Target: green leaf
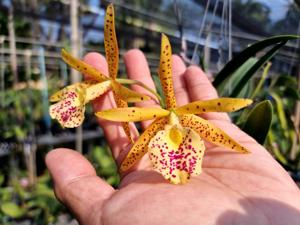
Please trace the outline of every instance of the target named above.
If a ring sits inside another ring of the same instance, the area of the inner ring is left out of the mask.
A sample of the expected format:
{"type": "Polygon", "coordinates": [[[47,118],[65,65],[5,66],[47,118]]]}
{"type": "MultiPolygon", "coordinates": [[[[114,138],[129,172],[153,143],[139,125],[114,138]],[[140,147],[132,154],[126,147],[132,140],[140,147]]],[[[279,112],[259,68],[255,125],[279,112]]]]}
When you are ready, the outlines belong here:
{"type": "Polygon", "coordinates": [[[270,101],[268,99],[257,104],[250,112],[243,127],[243,130],[255,139],[258,143],[263,144],[266,138],[271,125],[272,119],[273,110],[272,109],[272,105],[270,101]]]}
{"type": "Polygon", "coordinates": [[[3,174],[0,174],[0,188],[1,186],[4,182],[5,178],[3,174]]]}
{"type": "Polygon", "coordinates": [[[225,65],[224,67],[218,74],[213,82],[213,86],[217,87],[225,80],[237,69],[243,64],[251,57],[253,57],[260,51],[267,47],[290,40],[300,38],[300,36],[294,35],[278,35],[280,36],[275,36],[255,43],[251,45],[247,48],[241,52],[225,65]]]}
{"type": "Polygon", "coordinates": [[[285,114],[283,102],[279,95],[273,91],[270,94],[271,96],[274,100],[276,104],[276,107],[277,113],[280,123],[281,128],[284,130],[284,134],[287,139],[289,137],[288,132],[288,124],[287,119],[285,114]]]}
{"type": "Polygon", "coordinates": [[[12,202],[4,202],[3,204],[2,202],[1,208],[2,212],[8,216],[14,218],[19,218],[25,214],[26,212],[27,211],[23,208],[22,208],[16,204],[12,202]]]}
{"type": "Polygon", "coordinates": [[[263,56],[259,59],[257,63],[246,72],[242,78],[234,88],[234,89],[230,95],[230,97],[236,97],[240,92],[243,88],[245,84],[246,84],[255,73],[257,71],[268,61],[274,56],[274,54],[287,42],[282,42],[276,45],[272,48],[263,56]]]}
{"type": "Polygon", "coordinates": [[[271,63],[270,62],[268,63],[267,64],[263,70],[262,76],[261,77],[257,85],[256,86],[255,90],[252,92],[251,99],[253,99],[260,93],[265,82],[271,66],[271,63]]]}
{"type": "Polygon", "coordinates": [[[258,59],[254,57],[251,57],[245,62],[224,82],[218,87],[218,92],[220,95],[221,96],[229,96],[232,91],[232,87],[235,87],[239,81],[243,78],[244,74],[252,68],[258,61],[258,59]]]}
{"type": "Polygon", "coordinates": [[[276,76],[275,79],[273,79],[270,85],[271,88],[278,86],[288,86],[297,87],[297,85],[298,83],[296,78],[289,75],[279,75],[281,76],[276,76]]]}

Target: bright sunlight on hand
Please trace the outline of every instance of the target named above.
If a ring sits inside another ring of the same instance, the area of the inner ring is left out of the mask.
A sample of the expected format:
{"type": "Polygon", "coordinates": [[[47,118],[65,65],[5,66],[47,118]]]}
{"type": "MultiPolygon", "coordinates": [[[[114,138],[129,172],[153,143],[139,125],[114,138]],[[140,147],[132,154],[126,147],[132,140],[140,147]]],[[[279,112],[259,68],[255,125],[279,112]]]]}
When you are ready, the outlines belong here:
{"type": "MultiPolygon", "coordinates": [[[[213,225],[300,225],[300,193],[298,188],[287,173],[272,157],[267,150],[233,124],[225,113],[207,113],[202,116],[229,134],[242,145],[251,151],[251,154],[238,154],[205,142],[206,150],[203,162],[201,175],[195,177],[186,185],[171,185],[158,173],[152,169],[147,155],[134,167],[125,174],[121,174],[122,178],[118,191],[114,189],[97,176],[93,167],[83,156],[73,150],[65,149],[57,149],[50,152],[46,158],[46,162],[54,181],[55,192],[58,199],[70,209],[82,224],[91,225],[142,225],[146,224],[183,225],[213,225]]],[[[173,81],[176,99],[178,106],[184,105],[192,101],[213,99],[218,97],[216,91],[201,69],[195,66],[186,67],[178,56],[172,56],[172,65],[173,81]]],[[[98,119],[99,123],[103,130],[116,162],[119,166],[131,147],[129,141],[119,123],[98,119]]],[[[130,50],[124,57],[127,73],[130,79],[139,80],[154,89],[154,83],[151,77],[147,62],[143,54],[138,50],[130,50]]],[[[107,64],[103,56],[96,53],[89,53],[85,58],[85,62],[93,66],[104,74],[108,74],[107,64]]],[[[116,107],[111,93],[97,98],[93,103],[95,112],[116,107]]],[[[154,101],[134,103],[140,107],[158,107],[154,101]]],[[[146,90],[134,85],[133,90],[146,94],[146,90]]],[[[137,135],[137,129],[131,124],[131,133],[137,135]]],[[[150,121],[146,121],[142,123],[143,130],[149,125],[150,121]]]]}

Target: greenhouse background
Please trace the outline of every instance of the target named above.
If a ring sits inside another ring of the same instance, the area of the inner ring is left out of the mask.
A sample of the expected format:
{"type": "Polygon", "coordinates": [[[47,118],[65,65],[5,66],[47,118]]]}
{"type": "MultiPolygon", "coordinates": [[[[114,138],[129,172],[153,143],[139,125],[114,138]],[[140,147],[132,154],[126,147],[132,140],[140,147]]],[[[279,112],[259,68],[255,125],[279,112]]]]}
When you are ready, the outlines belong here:
{"type": "MultiPolygon", "coordinates": [[[[74,129],[64,129],[55,121],[51,119],[48,113],[50,95],[64,86],[81,80],[81,74],[69,68],[61,59],[60,53],[62,48],[69,50],[73,55],[81,58],[88,52],[95,51],[104,54],[103,32],[105,8],[112,1],[82,0],[1,0],[0,5],[0,181],[0,224],[77,224],[70,214],[54,197],[50,177],[45,167],[44,158],[47,152],[56,147],[68,147],[83,153],[94,165],[99,175],[117,188],[119,180],[117,169],[91,109],[87,108],[86,119],[81,127],[74,129]]],[[[164,0],[115,0],[114,4],[116,17],[116,29],[121,56],[129,49],[139,48],[146,54],[154,79],[158,80],[157,71],[159,60],[160,37],[162,32],[168,35],[172,44],[174,53],[180,55],[187,64],[196,64],[201,66],[213,80],[215,76],[224,66],[230,60],[249,45],[272,36],[287,34],[300,35],[300,0],[293,0],[164,0]]],[[[292,176],[296,182],[300,183],[300,138],[299,134],[300,122],[300,42],[298,38],[286,43],[264,67],[257,71],[238,96],[251,97],[258,101],[269,99],[273,106],[273,121],[264,145],[292,176]],[[255,89],[263,76],[263,83],[260,89],[255,89]]],[[[229,96],[234,80],[229,82],[220,91],[221,96],[229,96]]],[[[125,77],[125,68],[121,57],[120,74],[125,77]]],[[[256,57],[263,55],[267,50],[263,50],[256,57]]],[[[233,114],[233,119],[238,122],[237,115],[233,114]]]]}

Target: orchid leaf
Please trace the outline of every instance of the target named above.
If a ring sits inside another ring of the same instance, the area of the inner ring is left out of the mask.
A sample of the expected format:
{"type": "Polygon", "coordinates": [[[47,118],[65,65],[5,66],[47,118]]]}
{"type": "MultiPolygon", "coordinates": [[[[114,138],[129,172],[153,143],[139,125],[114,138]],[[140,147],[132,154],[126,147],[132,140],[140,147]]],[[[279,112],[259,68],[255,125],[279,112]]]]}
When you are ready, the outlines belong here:
{"type": "Polygon", "coordinates": [[[217,87],[218,92],[220,96],[227,96],[231,94],[233,89],[243,77],[246,72],[248,71],[257,63],[258,59],[259,58],[253,57],[251,57],[245,62],[235,71],[232,73],[230,77],[229,77],[217,87]]]}
{"type": "Polygon", "coordinates": [[[176,107],[176,101],[173,88],[172,75],[171,60],[172,52],[170,43],[168,38],[166,35],[162,34],[161,43],[160,63],[159,70],[159,75],[164,95],[166,99],[166,105],[167,109],[174,108],[176,107]]]}
{"type": "Polygon", "coordinates": [[[115,29],[114,13],[114,9],[112,4],[111,4],[107,7],[106,11],[104,29],[104,42],[106,57],[108,64],[109,72],[110,76],[113,80],[116,79],[118,71],[119,55],[118,45],[117,40],[115,29]]]}
{"type": "Polygon", "coordinates": [[[202,138],[218,146],[229,148],[233,150],[237,151],[241,153],[247,153],[250,151],[238,143],[223,131],[208,121],[199,117],[195,115],[189,114],[185,114],[180,117],[181,121],[181,124],[185,127],[189,127],[196,131],[200,136],[202,138]]]}
{"type": "Polygon", "coordinates": [[[150,142],[148,146],[149,152],[149,157],[155,170],[163,175],[165,179],[169,180],[172,184],[183,184],[187,183],[191,175],[199,175],[202,170],[202,161],[204,153],[205,148],[203,140],[199,136],[196,132],[189,128],[184,128],[179,125],[175,125],[164,130],[158,132],[150,142]],[[177,135],[174,136],[174,130],[177,135]]]}
{"type": "Polygon", "coordinates": [[[140,121],[149,120],[166,116],[170,114],[170,112],[161,108],[146,108],[132,107],[129,107],[125,108],[118,108],[101,111],[96,113],[96,116],[100,117],[100,118],[112,121],[122,122],[126,121],[127,122],[136,122],[140,121]]]}
{"type": "Polygon", "coordinates": [[[158,131],[163,130],[168,121],[168,118],[164,117],[162,118],[158,118],[148,126],[148,127],[138,139],[134,144],[133,146],[122,163],[120,169],[122,172],[126,171],[130,168],[147,153],[148,149],[148,145],[150,141],[155,135],[158,131]]]}
{"type": "Polygon", "coordinates": [[[267,47],[280,43],[289,41],[290,40],[300,38],[300,36],[294,35],[278,35],[280,36],[275,36],[255,43],[251,45],[247,48],[234,57],[232,60],[227,63],[224,67],[218,74],[213,83],[213,84],[216,88],[225,80],[236,70],[245,62],[251,57],[253,57],[259,52],[267,47]]]}
{"type": "Polygon", "coordinates": [[[286,44],[286,42],[282,42],[276,45],[272,48],[263,56],[256,62],[254,66],[249,69],[243,76],[242,78],[238,83],[233,89],[231,94],[229,95],[232,97],[236,97],[240,93],[244,86],[250,79],[255,73],[257,71],[267,62],[270,60],[281,47],[286,44]]]}
{"type": "Polygon", "coordinates": [[[236,111],[249,105],[252,103],[252,99],[232,98],[218,98],[216,99],[209,100],[203,101],[196,101],[177,108],[175,110],[176,114],[180,115],[185,114],[200,114],[206,112],[231,112],[236,111]]]}
{"type": "Polygon", "coordinates": [[[62,49],[61,54],[64,61],[70,66],[76,70],[91,77],[92,79],[101,82],[107,80],[107,77],[99,71],[94,68],[90,65],[84,62],[79,59],[74,58],[71,54],[69,54],[66,50],[62,49]]]}
{"type": "Polygon", "coordinates": [[[242,129],[256,140],[259,144],[264,144],[266,138],[272,122],[272,115],[273,113],[271,101],[267,100],[257,104],[250,112],[248,115],[244,125],[242,129]]]}

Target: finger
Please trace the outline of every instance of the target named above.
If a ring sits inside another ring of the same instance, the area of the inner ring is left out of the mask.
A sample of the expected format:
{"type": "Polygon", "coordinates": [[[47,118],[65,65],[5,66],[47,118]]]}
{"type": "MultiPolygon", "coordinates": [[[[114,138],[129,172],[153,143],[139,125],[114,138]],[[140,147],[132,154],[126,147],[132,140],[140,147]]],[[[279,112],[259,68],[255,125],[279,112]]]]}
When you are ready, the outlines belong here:
{"type": "Polygon", "coordinates": [[[100,224],[102,209],[104,202],[113,194],[115,190],[103,180],[97,176],[95,171],[91,164],[80,154],[72,150],[66,149],[56,149],[48,153],[46,157],[46,164],[54,182],[54,186],[56,197],[64,204],[71,209],[81,224],[86,224],[90,225],[95,224],[100,224]]]}
{"type": "Polygon", "coordinates": [[[186,67],[184,63],[180,57],[176,55],[173,55],[172,58],[172,70],[173,84],[176,100],[178,106],[181,106],[186,104],[189,103],[189,98],[188,93],[186,89],[186,83],[184,79],[184,73],[186,69],[186,67]]]}
{"type": "MultiPolygon", "coordinates": [[[[130,143],[121,125],[121,123],[104,120],[97,118],[98,122],[102,128],[107,141],[112,151],[113,155],[118,162],[118,159],[121,151],[129,145],[130,143]]],[[[84,61],[97,69],[103,73],[108,75],[108,70],[107,63],[105,59],[101,54],[95,53],[89,53],[84,57],[84,61]]],[[[115,108],[116,106],[112,93],[113,92],[109,92],[100,97],[93,101],[93,107],[95,112],[100,111],[107,109],[115,108]]],[[[137,136],[137,131],[134,125],[130,123],[131,132],[133,136],[137,136]]]]}
{"type": "MultiPolygon", "coordinates": [[[[130,79],[137,80],[143,83],[153,90],[155,90],[155,85],[151,75],[147,61],[144,55],[141,51],[137,49],[132,49],[134,50],[129,50],[124,56],[124,60],[127,74],[130,79]]],[[[147,101],[136,103],[136,106],[143,107],[159,107],[157,101],[152,100],[148,100],[150,101],[147,101]]],[[[146,94],[156,99],[153,95],[146,90],[139,86],[135,85],[133,85],[132,89],[143,94],[146,94]]],[[[141,123],[143,128],[144,129],[153,121],[145,121],[141,123]]]]}
{"type": "MultiPolygon", "coordinates": [[[[204,72],[198,67],[196,66],[190,66],[186,71],[184,75],[186,82],[188,93],[191,101],[204,100],[218,98],[218,95],[216,90],[211,83],[204,72]]],[[[204,113],[200,115],[204,118],[216,120],[223,120],[230,121],[229,116],[225,113],[204,113]]]]}

